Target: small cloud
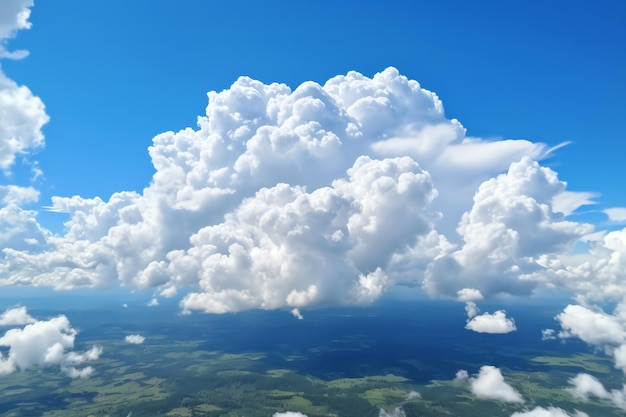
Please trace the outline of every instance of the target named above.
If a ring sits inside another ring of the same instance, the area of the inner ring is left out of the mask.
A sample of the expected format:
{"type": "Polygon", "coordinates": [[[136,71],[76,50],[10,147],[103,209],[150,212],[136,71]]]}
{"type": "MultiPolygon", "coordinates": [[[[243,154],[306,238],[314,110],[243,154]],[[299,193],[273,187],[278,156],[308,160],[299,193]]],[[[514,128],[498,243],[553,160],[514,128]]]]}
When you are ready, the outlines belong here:
{"type": "Polygon", "coordinates": [[[477,398],[502,401],[510,403],[523,403],[524,401],[521,395],[515,389],[505,382],[503,377],[499,368],[492,366],[482,366],[477,377],[471,379],[471,388],[472,392],[477,398]]]}
{"type": "Polygon", "coordinates": [[[585,373],[580,373],[574,378],[569,379],[568,382],[573,386],[567,389],[574,397],[582,399],[588,399],[591,395],[601,399],[609,399],[611,395],[610,394],[599,380],[593,376],[585,373]]]}
{"type": "Polygon", "coordinates": [[[579,399],[588,400],[592,397],[594,397],[612,402],[614,406],[623,410],[626,410],[626,385],[622,385],[622,389],[613,389],[608,391],[598,379],[591,375],[583,373],[579,373],[576,377],[567,381],[573,386],[567,389],[574,397],[579,399]]]}
{"type": "Polygon", "coordinates": [[[475,317],[480,311],[476,304],[477,303],[471,302],[473,301],[468,301],[466,304],[465,309],[469,319],[471,319],[475,317]]]}
{"type": "Polygon", "coordinates": [[[396,407],[392,412],[388,412],[383,409],[380,409],[379,413],[379,417],[406,417],[406,413],[404,411],[401,407],[396,407]]]}
{"type": "Polygon", "coordinates": [[[553,329],[545,329],[541,331],[542,335],[542,339],[543,341],[548,340],[552,340],[556,339],[555,332],[555,330],[553,329]]]}
{"type": "Polygon", "coordinates": [[[460,370],[456,372],[454,380],[465,380],[469,378],[469,375],[467,370],[460,370]]]}
{"type": "Polygon", "coordinates": [[[486,313],[472,318],[465,327],[466,329],[481,333],[500,334],[508,333],[517,330],[513,318],[507,318],[505,313],[502,309],[492,314],[486,313]]]}
{"type": "Polygon", "coordinates": [[[599,197],[599,193],[587,192],[580,192],[564,191],[553,197],[553,212],[560,212],[566,215],[569,215],[583,205],[593,205],[598,203],[592,199],[599,197]]]}
{"type": "Polygon", "coordinates": [[[152,307],[160,305],[157,298],[152,298],[147,304],[147,306],[152,307]]]}
{"type": "Polygon", "coordinates": [[[291,313],[291,314],[299,320],[302,320],[303,318],[303,317],[299,309],[298,308],[294,308],[290,311],[291,313]]]}
{"type": "Polygon", "coordinates": [[[123,305],[124,308],[127,308],[128,306],[127,302],[126,304],[125,302],[123,305]]]}
{"type": "Polygon", "coordinates": [[[615,367],[622,370],[626,375],[626,344],[622,344],[612,352],[615,360],[615,367]]]}
{"type": "Polygon", "coordinates": [[[141,344],[145,341],[145,337],[142,336],[138,334],[133,334],[135,335],[127,335],[124,340],[125,340],[125,342],[132,344],[141,344]]]}
{"type": "Polygon", "coordinates": [[[177,288],[174,284],[163,289],[160,293],[161,296],[168,298],[170,298],[176,295],[177,293],[177,288]]]}
{"type": "Polygon", "coordinates": [[[93,368],[88,366],[81,368],[77,367],[87,362],[97,360],[102,352],[102,348],[94,345],[90,350],[80,353],[72,351],[78,331],[72,327],[68,319],[62,315],[43,321],[36,320],[29,316],[25,309],[14,316],[22,319],[29,318],[30,323],[22,328],[14,328],[7,331],[0,339],[0,346],[8,347],[8,355],[0,354],[0,375],[9,374],[19,370],[57,366],[67,375],[72,378],[85,378],[93,374],[93,368]]]}
{"type": "Polygon", "coordinates": [[[573,414],[569,414],[561,408],[551,407],[545,408],[537,406],[533,410],[521,412],[516,412],[511,415],[511,417],[590,417],[586,413],[575,410],[573,414]]]}
{"type": "Polygon", "coordinates": [[[482,300],[483,296],[479,290],[472,288],[463,288],[457,292],[458,298],[459,301],[466,302],[482,300]]]}
{"type": "Polygon", "coordinates": [[[26,307],[16,307],[14,308],[5,310],[5,312],[0,315],[0,326],[21,325],[33,323],[37,321],[27,313],[26,307]]]}
{"type": "Polygon", "coordinates": [[[616,207],[614,208],[609,208],[604,210],[604,213],[608,216],[610,221],[616,223],[626,223],[626,207],[616,207]]]}
{"type": "Polygon", "coordinates": [[[273,417],[307,417],[306,415],[299,412],[296,412],[289,411],[285,412],[275,413],[274,412],[273,417]]]}
{"type": "Polygon", "coordinates": [[[415,391],[410,391],[407,395],[406,399],[408,400],[419,399],[421,398],[421,394],[419,392],[415,391]]]}

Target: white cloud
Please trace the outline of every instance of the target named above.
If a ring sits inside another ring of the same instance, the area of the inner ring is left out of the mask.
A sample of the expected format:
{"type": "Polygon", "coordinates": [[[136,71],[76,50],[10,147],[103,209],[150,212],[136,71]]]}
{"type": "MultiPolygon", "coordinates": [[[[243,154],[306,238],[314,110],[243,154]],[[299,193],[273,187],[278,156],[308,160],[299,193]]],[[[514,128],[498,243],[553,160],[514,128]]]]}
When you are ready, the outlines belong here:
{"type": "Polygon", "coordinates": [[[460,370],[456,372],[454,380],[465,380],[469,378],[469,375],[467,370],[460,370]]]}
{"type": "Polygon", "coordinates": [[[541,331],[542,335],[542,339],[543,341],[548,340],[552,340],[556,339],[555,332],[555,330],[553,329],[544,329],[541,331]]]}
{"type": "Polygon", "coordinates": [[[298,308],[294,308],[290,311],[293,316],[299,320],[302,320],[303,318],[303,317],[299,309],[298,308]]]}
{"type": "Polygon", "coordinates": [[[613,208],[609,208],[604,210],[604,212],[609,218],[612,222],[621,223],[622,223],[626,222],[626,208],[624,207],[615,207],[613,208]]]}
{"type": "Polygon", "coordinates": [[[556,270],[557,278],[555,284],[565,286],[584,296],[587,300],[620,300],[626,298],[626,286],[622,285],[626,278],[626,228],[606,233],[601,233],[585,236],[590,248],[588,253],[567,257],[561,256],[558,261],[553,261],[552,269],[556,270]]]}
{"type": "Polygon", "coordinates": [[[28,314],[26,307],[17,307],[10,309],[5,310],[5,312],[0,315],[0,326],[22,325],[27,324],[34,323],[36,320],[28,314]]]}
{"type": "MultiPolygon", "coordinates": [[[[37,97],[25,86],[20,86],[15,82],[7,77],[0,71],[0,130],[0,169],[8,171],[15,161],[16,156],[42,147],[44,142],[41,128],[49,119],[45,111],[42,101],[37,97]]],[[[31,24],[28,20],[30,16],[30,9],[33,5],[33,0],[4,0],[0,5],[0,58],[21,59],[29,53],[23,50],[12,51],[7,50],[7,42],[14,37],[19,30],[31,28],[31,24]]]]}
{"type": "Polygon", "coordinates": [[[38,191],[32,187],[22,187],[14,185],[10,185],[4,186],[0,185],[0,203],[5,204],[13,204],[20,205],[26,203],[36,202],[39,197],[39,191],[38,191]]]}
{"type": "Polygon", "coordinates": [[[478,290],[484,297],[502,293],[519,294],[529,294],[539,282],[551,279],[554,273],[545,259],[554,258],[583,236],[592,230],[591,226],[565,220],[564,215],[553,210],[552,201],[556,195],[564,191],[565,185],[551,169],[542,166],[525,156],[521,161],[512,163],[507,172],[482,183],[473,198],[474,203],[470,210],[464,213],[457,229],[464,241],[463,246],[451,254],[437,258],[429,270],[425,285],[431,294],[455,297],[459,291],[469,287],[478,290]]]}
{"type": "Polygon", "coordinates": [[[600,310],[594,311],[587,307],[579,305],[569,305],[555,317],[560,324],[563,330],[558,334],[560,338],[577,337],[589,344],[601,346],[608,344],[619,344],[626,343],[626,317],[621,317],[618,315],[609,315],[600,310]]]}
{"type": "Polygon", "coordinates": [[[480,300],[484,299],[483,298],[482,294],[477,290],[473,288],[464,288],[458,291],[457,292],[458,300],[464,302],[472,302],[480,300]]]}
{"type": "MultiPolygon", "coordinates": [[[[576,240],[593,232],[590,226],[565,220],[564,213],[592,197],[585,194],[568,194],[555,172],[534,162],[550,153],[545,145],[522,140],[487,140],[467,137],[459,121],[446,118],[439,97],[390,68],[368,78],[354,71],[328,80],[323,86],[309,81],[293,90],[282,84],[265,84],[243,76],[224,92],[210,92],[206,115],[198,118],[198,128],[157,134],[149,151],[156,173],[142,193],[119,191],[109,198],[53,197],[50,210],[68,214],[65,234],[55,235],[37,225],[34,212],[21,209],[15,201],[35,197],[25,191],[13,194],[0,216],[0,246],[0,284],[50,286],[61,289],[114,286],[151,287],[167,298],[184,289],[182,308],[186,311],[228,312],[251,308],[298,308],[326,304],[362,304],[372,302],[396,284],[424,285],[432,295],[471,301],[504,293],[527,294],[542,283],[585,291],[611,287],[586,285],[590,271],[617,288],[625,269],[618,257],[604,261],[623,250],[616,235],[607,234],[589,256],[595,262],[570,264],[562,256],[576,240]]],[[[29,142],[4,156],[28,151],[44,143],[38,129],[47,118],[42,105],[33,107],[29,142]]],[[[25,108],[12,101],[11,110],[25,108]]]]}
{"type": "Polygon", "coordinates": [[[288,411],[286,412],[281,412],[275,413],[274,412],[273,417],[307,417],[306,415],[299,412],[296,412],[288,411]]]}
{"type": "Polygon", "coordinates": [[[625,384],[621,390],[615,389],[608,391],[598,379],[591,375],[583,373],[579,373],[576,377],[571,379],[568,382],[573,386],[567,389],[574,396],[585,400],[594,397],[610,401],[615,407],[626,410],[626,386],[625,384]]]}
{"type": "Polygon", "coordinates": [[[401,407],[398,407],[393,410],[390,412],[385,411],[387,410],[381,409],[379,411],[379,417],[406,417],[406,413],[405,412],[401,407]]]}
{"type": "Polygon", "coordinates": [[[44,139],[41,129],[49,119],[42,101],[37,97],[25,86],[19,86],[0,71],[0,111],[2,115],[2,122],[0,126],[0,169],[7,171],[15,161],[17,156],[43,147],[44,139]]]}
{"type": "Polygon", "coordinates": [[[610,398],[610,394],[598,379],[591,375],[583,373],[579,373],[576,377],[569,380],[569,383],[574,386],[568,389],[570,393],[576,397],[585,399],[592,395],[599,398],[604,399],[610,398]]]}
{"type": "Polygon", "coordinates": [[[132,344],[141,344],[145,341],[145,337],[142,336],[138,334],[132,334],[134,335],[129,335],[125,336],[125,342],[132,344]]]}
{"type": "Polygon", "coordinates": [[[497,400],[512,403],[523,403],[524,401],[520,394],[515,389],[505,382],[500,370],[498,368],[491,366],[482,366],[477,377],[470,379],[472,393],[478,398],[482,399],[497,400]]]}
{"type": "Polygon", "coordinates": [[[33,0],[3,0],[0,4],[0,58],[19,59],[25,57],[28,53],[27,51],[19,50],[11,52],[6,49],[6,41],[16,36],[17,31],[30,28],[31,24],[28,20],[30,16],[30,9],[34,4],[33,0]]]}
{"type": "Polygon", "coordinates": [[[479,312],[480,310],[477,305],[477,304],[471,301],[467,301],[466,304],[465,309],[469,319],[471,319],[476,316],[479,312]]]}
{"type": "Polygon", "coordinates": [[[615,367],[622,370],[626,375],[626,344],[623,344],[614,350],[613,354],[615,361],[615,367]]]}
{"type": "Polygon", "coordinates": [[[430,232],[433,215],[427,207],[434,194],[429,175],[421,170],[417,164],[408,158],[374,160],[361,156],[348,171],[349,178],[335,180],[331,187],[323,187],[308,194],[303,188],[281,184],[269,189],[261,189],[255,196],[244,201],[224,223],[204,228],[191,238],[192,248],[171,261],[171,271],[181,278],[189,271],[196,275],[199,269],[201,293],[187,294],[182,303],[185,309],[197,309],[217,313],[256,307],[264,308],[301,307],[316,305],[372,302],[383,292],[390,279],[383,271],[395,254],[400,254],[420,236],[430,232]],[[403,225],[402,230],[395,227],[399,222],[403,225]]]}
{"type": "MultiPolygon", "coordinates": [[[[38,367],[43,368],[57,365],[64,373],[73,378],[84,378],[89,376],[94,370],[90,367],[77,368],[87,362],[97,360],[102,352],[102,347],[94,346],[88,351],[81,353],[73,352],[75,338],[78,333],[76,329],[72,328],[69,321],[65,316],[61,315],[45,321],[35,321],[22,328],[14,328],[7,331],[0,339],[0,346],[8,347],[8,353],[6,357],[0,353],[0,374],[8,374],[20,370],[24,370],[38,367]]],[[[22,315],[29,317],[25,310],[22,315]]]]}
{"type": "Polygon", "coordinates": [[[599,197],[599,194],[590,192],[580,192],[564,191],[553,196],[552,204],[554,212],[560,212],[566,215],[572,214],[575,210],[584,205],[592,205],[598,203],[592,199],[599,197]]]}
{"type": "Polygon", "coordinates": [[[147,304],[147,306],[152,307],[160,305],[157,298],[152,298],[147,304]]]}
{"type": "Polygon", "coordinates": [[[474,316],[470,316],[471,320],[469,320],[465,327],[466,329],[481,333],[502,334],[508,333],[517,330],[513,319],[506,317],[506,313],[502,310],[499,310],[492,314],[488,313],[483,313],[482,315],[474,316]]]}
{"type": "Polygon", "coordinates": [[[529,411],[520,412],[516,412],[511,415],[511,417],[589,417],[588,414],[576,410],[573,414],[569,414],[564,410],[560,408],[554,407],[543,408],[538,406],[533,409],[529,411]]]}
{"type": "Polygon", "coordinates": [[[410,391],[407,395],[407,400],[419,399],[421,398],[421,394],[419,392],[415,391],[410,391]]]}

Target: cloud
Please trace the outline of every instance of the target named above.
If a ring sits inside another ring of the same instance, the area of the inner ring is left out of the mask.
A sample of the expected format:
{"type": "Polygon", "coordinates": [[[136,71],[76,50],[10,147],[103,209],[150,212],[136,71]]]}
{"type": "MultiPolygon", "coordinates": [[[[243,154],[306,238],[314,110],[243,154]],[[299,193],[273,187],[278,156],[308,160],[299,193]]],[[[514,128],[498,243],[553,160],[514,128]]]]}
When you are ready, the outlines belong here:
{"type": "Polygon", "coordinates": [[[406,417],[406,413],[405,412],[401,407],[398,407],[393,410],[394,411],[388,412],[386,410],[382,409],[379,410],[379,417],[406,417]]]}
{"type": "Polygon", "coordinates": [[[608,391],[598,379],[591,375],[583,373],[579,373],[576,377],[571,379],[568,382],[573,386],[567,389],[574,397],[584,399],[586,400],[593,396],[594,397],[612,402],[615,407],[626,410],[626,386],[625,384],[621,390],[615,389],[608,391]]]}
{"type": "Polygon", "coordinates": [[[290,311],[293,316],[299,320],[302,320],[303,318],[303,317],[299,309],[298,308],[294,308],[290,311]]]}
{"type": "Polygon", "coordinates": [[[592,226],[565,220],[563,213],[555,212],[552,206],[553,199],[565,190],[565,185],[551,169],[542,166],[525,156],[521,161],[512,163],[507,172],[482,183],[473,198],[473,207],[464,213],[457,229],[464,242],[462,247],[450,254],[437,258],[429,268],[425,285],[431,294],[455,297],[459,291],[469,287],[478,290],[485,297],[503,293],[520,294],[529,294],[540,281],[551,279],[553,272],[544,259],[553,258],[591,230],[592,226]]]}
{"type": "Polygon", "coordinates": [[[134,335],[129,335],[125,336],[125,342],[132,344],[141,344],[145,341],[145,337],[142,336],[138,334],[132,334],[134,335]]]}
{"type": "Polygon", "coordinates": [[[41,128],[48,122],[49,118],[45,111],[44,103],[25,86],[20,86],[12,80],[8,78],[0,71],[0,111],[3,116],[0,126],[0,169],[8,171],[18,155],[42,148],[44,144],[44,138],[41,128]]]}
{"type": "Polygon", "coordinates": [[[9,185],[5,186],[0,185],[0,203],[5,204],[13,204],[20,205],[26,203],[36,202],[39,197],[39,191],[38,191],[32,187],[22,187],[13,185],[9,185]]]}
{"type": "Polygon", "coordinates": [[[4,0],[0,5],[0,58],[21,59],[29,53],[27,51],[19,50],[11,52],[6,49],[6,44],[9,39],[14,38],[17,32],[24,29],[30,29],[31,24],[28,20],[30,16],[30,9],[34,4],[33,0],[4,0]]]}
{"type": "Polygon", "coordinates": [[[465,309],[469,319],[471,319],[476,316],[479,312],[480,311],[478,307],[475,302],[467,301],[466,304],[465,309]]]}
{"type": "Polygon", "coordinates": [[[456,372],[454,380],[465,380],[469,378],[469,375],[467,370],[460,370],[456,372]]]}
{"type": "Polygon", "coordinates": [[[5,310],[5,312],[0,315],[0,326],[22,325],[27,324],[34,323],[36,320],[28,314],[26,307],[16,307],[14,308],[5,310]]]}
{"type": "Polygon", "coordinates": [[[613,354],[615,362],[615,367],[622,370],[626,375],[626,344],[623,344],[614,350],[613,354]]]}
{"type": "Polygon", "coordinates": [[[555,330],[553,329],[545,329],[541,331],[542,335],[542,341],[548,340],[552,340],[556,339],[555,332],[555,330]]]}
{"type": "Polygon", "coordinates": [[[622,207],[615,207],[613,208],[609,208],[604,210],[604,212],[609,218],[612,222],[618,223],[622,223],[626,222],[626,208],[622,207]]]}
{"type": "Polygon", "coordinates": [[[596,263],[568,263],[563,256],[577,240],[594,232],[591,226],[566,220],[564,213],[592,197],[567,193],[566,184],[552,171],[536,162],[551,153],[545,145],[522,140],[487,140],[469,137],[458,120],[446,118],[440,98],[390,67],[370,78],[356,72],[334,77],[322,85],[307,81],[293,90],[284,84],[265,84],[243,76],[223,92],[210,92],[206,115],[198,118],[198,127],[156,135],[148,151],[156,172],[142,193],[119,191],[108,199],[54,196],[48,209],[68,215],[64,234],[52,234],[35,222],[36,212],[21,209],[15,202],[18,194],[30,199],[27,192],[13,192],[0,217],[8,233],[0,234],[0,285],[47,285],[59,289],[120,286],[152,288],[167,298],[183,290],[181,308],[188,313],[194,310],[219,313],[255,308],[270,309],[371,303],[395,285],[424,286],[433,296],[472,301],[505,293],[520,295],[531,293],[538,285],[559,286],[585,291],[590,269],[617,285],[625,268],[602,261],[621,248],[610,233],[588,254],[596,263]]]}
{"type": "Polygon", "coordinates": [[[458,291],[457,290],[458,299],[459,301],[466,302],[472,302],[476,301],[484,299],[483,298],[483,297],[479,290],[477,290],[473,288],[464,288],[458,291]]]}
{"type": "Polygon", "coordinates": [[[563,330],[559,333],[559,337],[564,338],[577,337],[589,344],[602,346],[608,344],[619,344],[626,343],[626,315],[622,316],[618,314],[614,315],[607,314],[600,310],[594,311],[587,307],[579,305],[569,305],[555,317],[560,324],[563,330]]]}
{"type": "MultiPolygon", "coordinates": [[[[77,368],[87,362],[97,360],[102,352],[102,347],[94,346],[86,352],[78,353],[73,351],[75,338],[78,333],[76,329],[72,328],[68,319],[61,315],[47,320],[35,321],[22,328],[14,328],[6,331],[0,339],[0,346],[8,347],[8,355],[0,354],[0,374],[9,374],[19,370],[25,370],[33,368],[43,368],[57,365],[64,373],[72,378],[85,378],[92,374],[93,368],[89,366],[77,368]]],[[[18,313],[23,317],[29,317],[25,309],[22,313],[18,313]]]]}
{"type": "Polygon", "coordinates": [[[596,233],[585,236],[590,250],[586,253],[569,256],[562,256],[557,260],[550,260],[551,267],[556,273],[555,285],[562,285],[580,294],[587,300],[614,300],[618,301],[626,298],[626,286],[622,285],[626,277],[626,228],[606,233],[596,233]]]}
{"type": "Polygon", "coordinates": [[[274,417],[307,417],[306,415],[299,412],[296,412],[289,411],[285,412],[274,413],[273,416],[274,417]]]}
{"type": "Polygon", "coordinates": [[[520,394],[515,389],[505,382],[500,370],[493,366],[482,366],[477,377],[470,379],[472,392],[477,398],[482,399],[497,400],[512,403],[523,403],[524,401],[520,394]]]}
{"type": "Polygon", "coordinates": [[[573,378],[568,381],[573,387],[568,390],[577,398],[587,398],[591,395],[602,399],[606,399],[610,398],[610,394],[606,390],[600,381],[596,378],[588,374],[580,373],[574,378],[573,378]]]}
{"type": "Polygon", "coordinates": [[[511,415],[511,417],[589,417],[588,414],[576,410],[573,414],[569,414],[561,408],[553,407],[544,408],[539,406],[529,411],[520,412],[516,412],[511,415]]]}
{"type": "Polygon", "coordinates": [[[158,306],[159,304],[159,302],[157,298],[152,298],[147,304],[147,306],[151,307],[158,306]]]}
{"type": "MultiPolygon", "coordinates": [[[[506,313],[502,310],[499,310],[492,314],[484,313],[481,315],[476,315],[478,312],[474,304],[474,309],[468,309],[468,317],[470,318],[465,327],[466,329],[481,333],[502,334],[508,333],[517,330],[513,319],[506,317],[506,313]]],[[[469,305],[474,303],[468,303],[469,305]]]]}
{"type": "MultiPolygon", "coordinates": [[[[20,86],[15,82],[7,77],[0,70],[0,114],[2,114],[2,123],[0,123],[0,169],[6,172],[14,163],[17,156],[43,147],[44,139],[41,128],[49,119],[42,101],[37,97],[25,86],[20,86]]],[[[5,0],[0,5],[0,58],[20,59],[27,55],[27,51],[19,50],[10,52],[6,47],[8,40],[14,37],[19,30],[30,28],[31,24],[28,20],[30,15],[30,9],[33,5],[33,0],[5,0]]]]}
{"type": "Polygon", "coordinates": [[[419,392],[415,391],[411,391],[407,394],[406,399],[408,400],[419,399],[421,398],[421,394],[419,392]]]}
{"type": "Polygon", "coordinates": [[[598,203],[592,199],[599,197],[599,194],[590,192],[578,192],[564,191],[556,195],[555,195],[552,201],[553,210],[556,212],[560,212],[566,215],[573,213],[578,208],[584,205],[592,205],[598,203]]]}

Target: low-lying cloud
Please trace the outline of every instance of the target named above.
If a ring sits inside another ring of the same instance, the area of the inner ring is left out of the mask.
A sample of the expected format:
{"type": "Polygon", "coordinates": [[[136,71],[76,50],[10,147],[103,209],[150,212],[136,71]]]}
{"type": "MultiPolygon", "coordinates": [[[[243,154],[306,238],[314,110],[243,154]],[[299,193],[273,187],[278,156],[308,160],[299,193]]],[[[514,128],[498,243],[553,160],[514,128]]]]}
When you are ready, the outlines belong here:
{"type": "Polygon", "coordinates": [[[509,403],[523,403],[524,401],[520,393],[518,392],[505,381],[499,368],[492,366],[481,366],[479,373],[476,377],[470,378],[471,388],[472,393],[479,399],[497,400],[509,403]]]}
{"type": "Polygon", "coordinates": [[[132,344],[140,344],[144,343],[145,339],[145,337],[138,334],[131,334],[133,335],[129,335],[125,336],[125,342],[132,344]]]}
{"type": "Polygon", "coordinates": [[[71,325],[68,319],[63,315],[46,320],[37,320],[30,318],[25,308],[21,307],[16,309],[6,311],[2,317],[29,317],[29,324],[22,328],[13,328],[6,331],[0,339],[0,346],[9,348],[7,354],[0,353],[0,375],[37,368],[58,367],[67,375],[72,378],[84,378],[90,376],[94,369],[90,366],[82,366],[86,363],[97,360],[102,352],[102,347],[94,346],[85,352],[79,353],[73,351],[75,339],[78,333],[71,325]]]}

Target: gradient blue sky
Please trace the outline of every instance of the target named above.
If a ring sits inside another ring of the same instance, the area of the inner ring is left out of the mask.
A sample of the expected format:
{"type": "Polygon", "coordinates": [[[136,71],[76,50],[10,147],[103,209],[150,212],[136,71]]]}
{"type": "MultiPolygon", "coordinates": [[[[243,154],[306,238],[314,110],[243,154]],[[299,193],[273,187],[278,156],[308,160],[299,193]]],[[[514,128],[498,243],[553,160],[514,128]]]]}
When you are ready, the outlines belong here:
{"type": "MultiPolygon", "coordinates": [[[[9,47],[31,51],[26,60],[3,60],[2,67],[7,76],[28,87],[45,102],[50,121],[44,128],[46,147],[35,156],[46,177],[38,183],[41,205],[48,205],[52,195],[108,198],[114,191],[143,189],[149,183],[153,170],[146,150],[155,134],[193,125],[206,106],[206,91],[227,89],[241,74],[266,82],[282,82],[294,88],[307,79],[323,83],[329,78],[355,69],[368,77],[392,64],[404,75],[440,95],[448,118],[458,118],[472,136],[528,139],[554,145],[571,142],[543,163],[555,169],[571,190],[599,192],[596,209],[626,205],[622,179],[626,177],[623,121],[626,109],[626,3],[622,1],[576,2],[558,1],[436,1],[297,1],[153,1],[149,2],[56,0],[36,2],[31,14],[32,29],[20,32],[9,47]]],[[[54,226],[63,216],[40,213],[41,222],[54,226]]],[[[592,219],[602,222],[607,218],[600,214],[592,219]]]]}

